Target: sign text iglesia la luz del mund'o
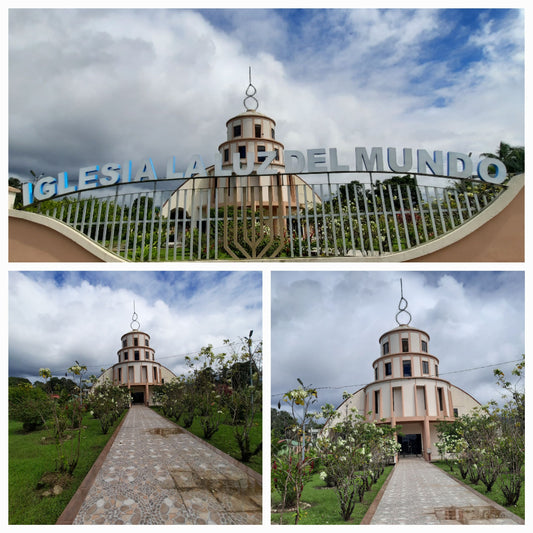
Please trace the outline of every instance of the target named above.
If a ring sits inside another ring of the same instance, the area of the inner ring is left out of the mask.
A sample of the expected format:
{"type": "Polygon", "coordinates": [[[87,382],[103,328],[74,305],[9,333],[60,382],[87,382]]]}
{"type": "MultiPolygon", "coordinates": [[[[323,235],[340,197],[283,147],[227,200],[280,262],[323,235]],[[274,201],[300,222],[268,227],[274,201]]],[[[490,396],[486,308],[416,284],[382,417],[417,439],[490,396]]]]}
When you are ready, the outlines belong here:
{"type": "MultiPolygon", "coordinates": [[[[322,148],[310,149],[305,152],[293,150],[284,150],[285,174],[341,172],[388,172],[409,173],[413,172],[414,150],[410,148],[403,148],[402,163],[398,162],[397,152],[395,148],[386,148],[386,160],[383,147],[372,147],[369,152],[365,147],[356,147],[354,165],[340,164],[336,148],[322,148]]],[[[158,179],[152,160],[147,158],[140,165],[137,171],[133,176],[131,160],[124,164],[115,163],[87,166],[79,169],[78,184],[70,184],[67,172],[60,172],[57,177],[47,176],[41,178],[35,183],[23,183],[23,205],[29,205],[36,200],[40,201],[66,194],[94,189],[100,187],[158,179]]],[[[459,152],[447,152],[445,165],[445,152],[436,150],[432,155],[424,149],[417,149],[415,173],[454,178],[472,178],[474,164],[470,156],[459,152]]],[[[248,152],[245,165],[241,165],[240,153],[233,154],[231,170],[222,168],[222,157],[220,153],[215,154],[214,177],[221,177],[234,175],[245,176],[254,173],[258,175],[275,175],[279,170],[273,170],[271,165],[280,155],[274,151],[260,151],[259,155],[263,162],[255,169],[255,153],[248,152]]],[[[484,157],[477,165],[477,176],[487,183],[502,184],[507,176],[506,166],[497,158],[484,157]]],[[[175,157],[168,158],[166,179],[185,179],[193,177],[209,177],[201,156],[195,155],[191,158],[185,171],[177,172],[175,168],[175,157]]]]}

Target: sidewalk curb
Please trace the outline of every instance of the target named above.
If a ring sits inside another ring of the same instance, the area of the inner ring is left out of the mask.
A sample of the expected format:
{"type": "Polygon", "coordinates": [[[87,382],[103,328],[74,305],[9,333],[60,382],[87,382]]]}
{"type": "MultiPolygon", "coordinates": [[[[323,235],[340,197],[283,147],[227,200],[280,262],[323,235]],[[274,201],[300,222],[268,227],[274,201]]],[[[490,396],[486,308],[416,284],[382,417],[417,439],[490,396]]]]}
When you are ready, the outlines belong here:
{"type": "Polygon", "coordinates": [[[394,472],[396,465],[396,463],[391,470],[386,480],[380,489],[364,516],[359,525],[369,525],[385,492],[385,491],[394,472]]]}
{"type": "Polygon", "coordinates": [[[56,522],[56,525],[72,525],[74,520],[78,513],[90,489],[94,483],[95,479],[103,464],[120,430],[130,411],[128,410],[101,452],[80,485],[56,522]]]}
{"type": "Polygon", "coordinates": [[[525,522],[522,518],[516,515],[503,506],[499,504],[485,495],[479,492],[466,483],[451,474],[440,468],[434,465],[434,466],[443,472],[448,476],[470,491],[475,494],[482,499],[488,504],[494,507],[503,513],[505,517],[510,519],[519,524],[523,525],[525,522]]]}

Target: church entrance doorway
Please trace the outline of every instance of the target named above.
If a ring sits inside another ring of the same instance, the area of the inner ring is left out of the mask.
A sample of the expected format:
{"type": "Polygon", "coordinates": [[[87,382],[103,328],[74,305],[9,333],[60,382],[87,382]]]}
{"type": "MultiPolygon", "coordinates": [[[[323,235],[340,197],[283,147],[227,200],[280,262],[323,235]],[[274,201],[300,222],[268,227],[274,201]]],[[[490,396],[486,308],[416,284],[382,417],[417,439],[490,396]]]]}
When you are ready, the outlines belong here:
{"type": "Polygon", "coordinates": [[[406,434],[408,435],[398,436],[398,441],[401,446],[401,455],[422,455],[422,443],[421,434],[406,434]]]}
{"type": "Polygon", "coordinates": [[[135,404],[144,404],[144,392],[140,391],[142,392],[133,392],[132,395],[132,403],[135,404]]]}

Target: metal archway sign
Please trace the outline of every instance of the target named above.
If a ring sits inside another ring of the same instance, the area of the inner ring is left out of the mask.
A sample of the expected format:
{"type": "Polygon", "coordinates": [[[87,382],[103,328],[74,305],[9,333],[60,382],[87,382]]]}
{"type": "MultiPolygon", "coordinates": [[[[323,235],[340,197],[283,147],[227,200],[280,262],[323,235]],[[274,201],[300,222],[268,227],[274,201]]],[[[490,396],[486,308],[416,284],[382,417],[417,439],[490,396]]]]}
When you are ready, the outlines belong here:
{"type": "Polygon", "coordinates": [[[86,190],[71,191],[29,207],[59,220],[88,237],[107,250],[127,261],[244,260],[340,257],[378,257],[404,251],[428,242],[456,229],[489,206],[506,187],[473,179],[453,179],[447,175],[409,173],[399,176],[395,172],[342,171],[335,172],[306,172],[296,175],[290,173],[204,176],[196,174],[184,181],[183,177],[114,184],[86,190]],[[446,183],[439,187],[426,178],[446,178],[446,183]],[[362,175],[366,175],[366,182],[359,181],[362,175]]]}

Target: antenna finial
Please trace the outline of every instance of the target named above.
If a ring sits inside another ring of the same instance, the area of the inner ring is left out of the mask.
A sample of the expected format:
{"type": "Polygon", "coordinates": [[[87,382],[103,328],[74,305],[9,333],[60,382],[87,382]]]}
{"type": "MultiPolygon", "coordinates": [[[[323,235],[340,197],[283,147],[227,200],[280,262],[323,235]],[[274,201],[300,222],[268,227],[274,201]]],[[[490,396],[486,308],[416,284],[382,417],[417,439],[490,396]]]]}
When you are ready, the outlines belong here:
{"type": "Polygon", "coordinates": [[[133,303],[133,311],[132,320],[130,324],[131,329],[134,331],[138,331],[140,327],[140,324],[138,320],[138,316],[135,311],[135,300],[133,303]]]}
{"type": "Polygon", "coordinates": [[[251,66],[249,68],[249,84],[245,92],[246,97],[243,101],[246,111],[256,111],[258,107],[258,100],[254,97],[257,91],[255,87],[252,83],[251,66]]]}
{"type": "Polygon", "coordinates": [[[404,298],[403,293],[403,285],[401,277],[400,279],[401,297],[398,306],[399,311],[398,312],[395,317],[397,322],[399,326],[405,325],[409,325],[412,319],[411,315],[407,310],[408,303],[406,299],[404,298]],[[408,317],[408,321],[405,323],[401,323],[398,318],[401,313],[405,313],[408,317]]]}

